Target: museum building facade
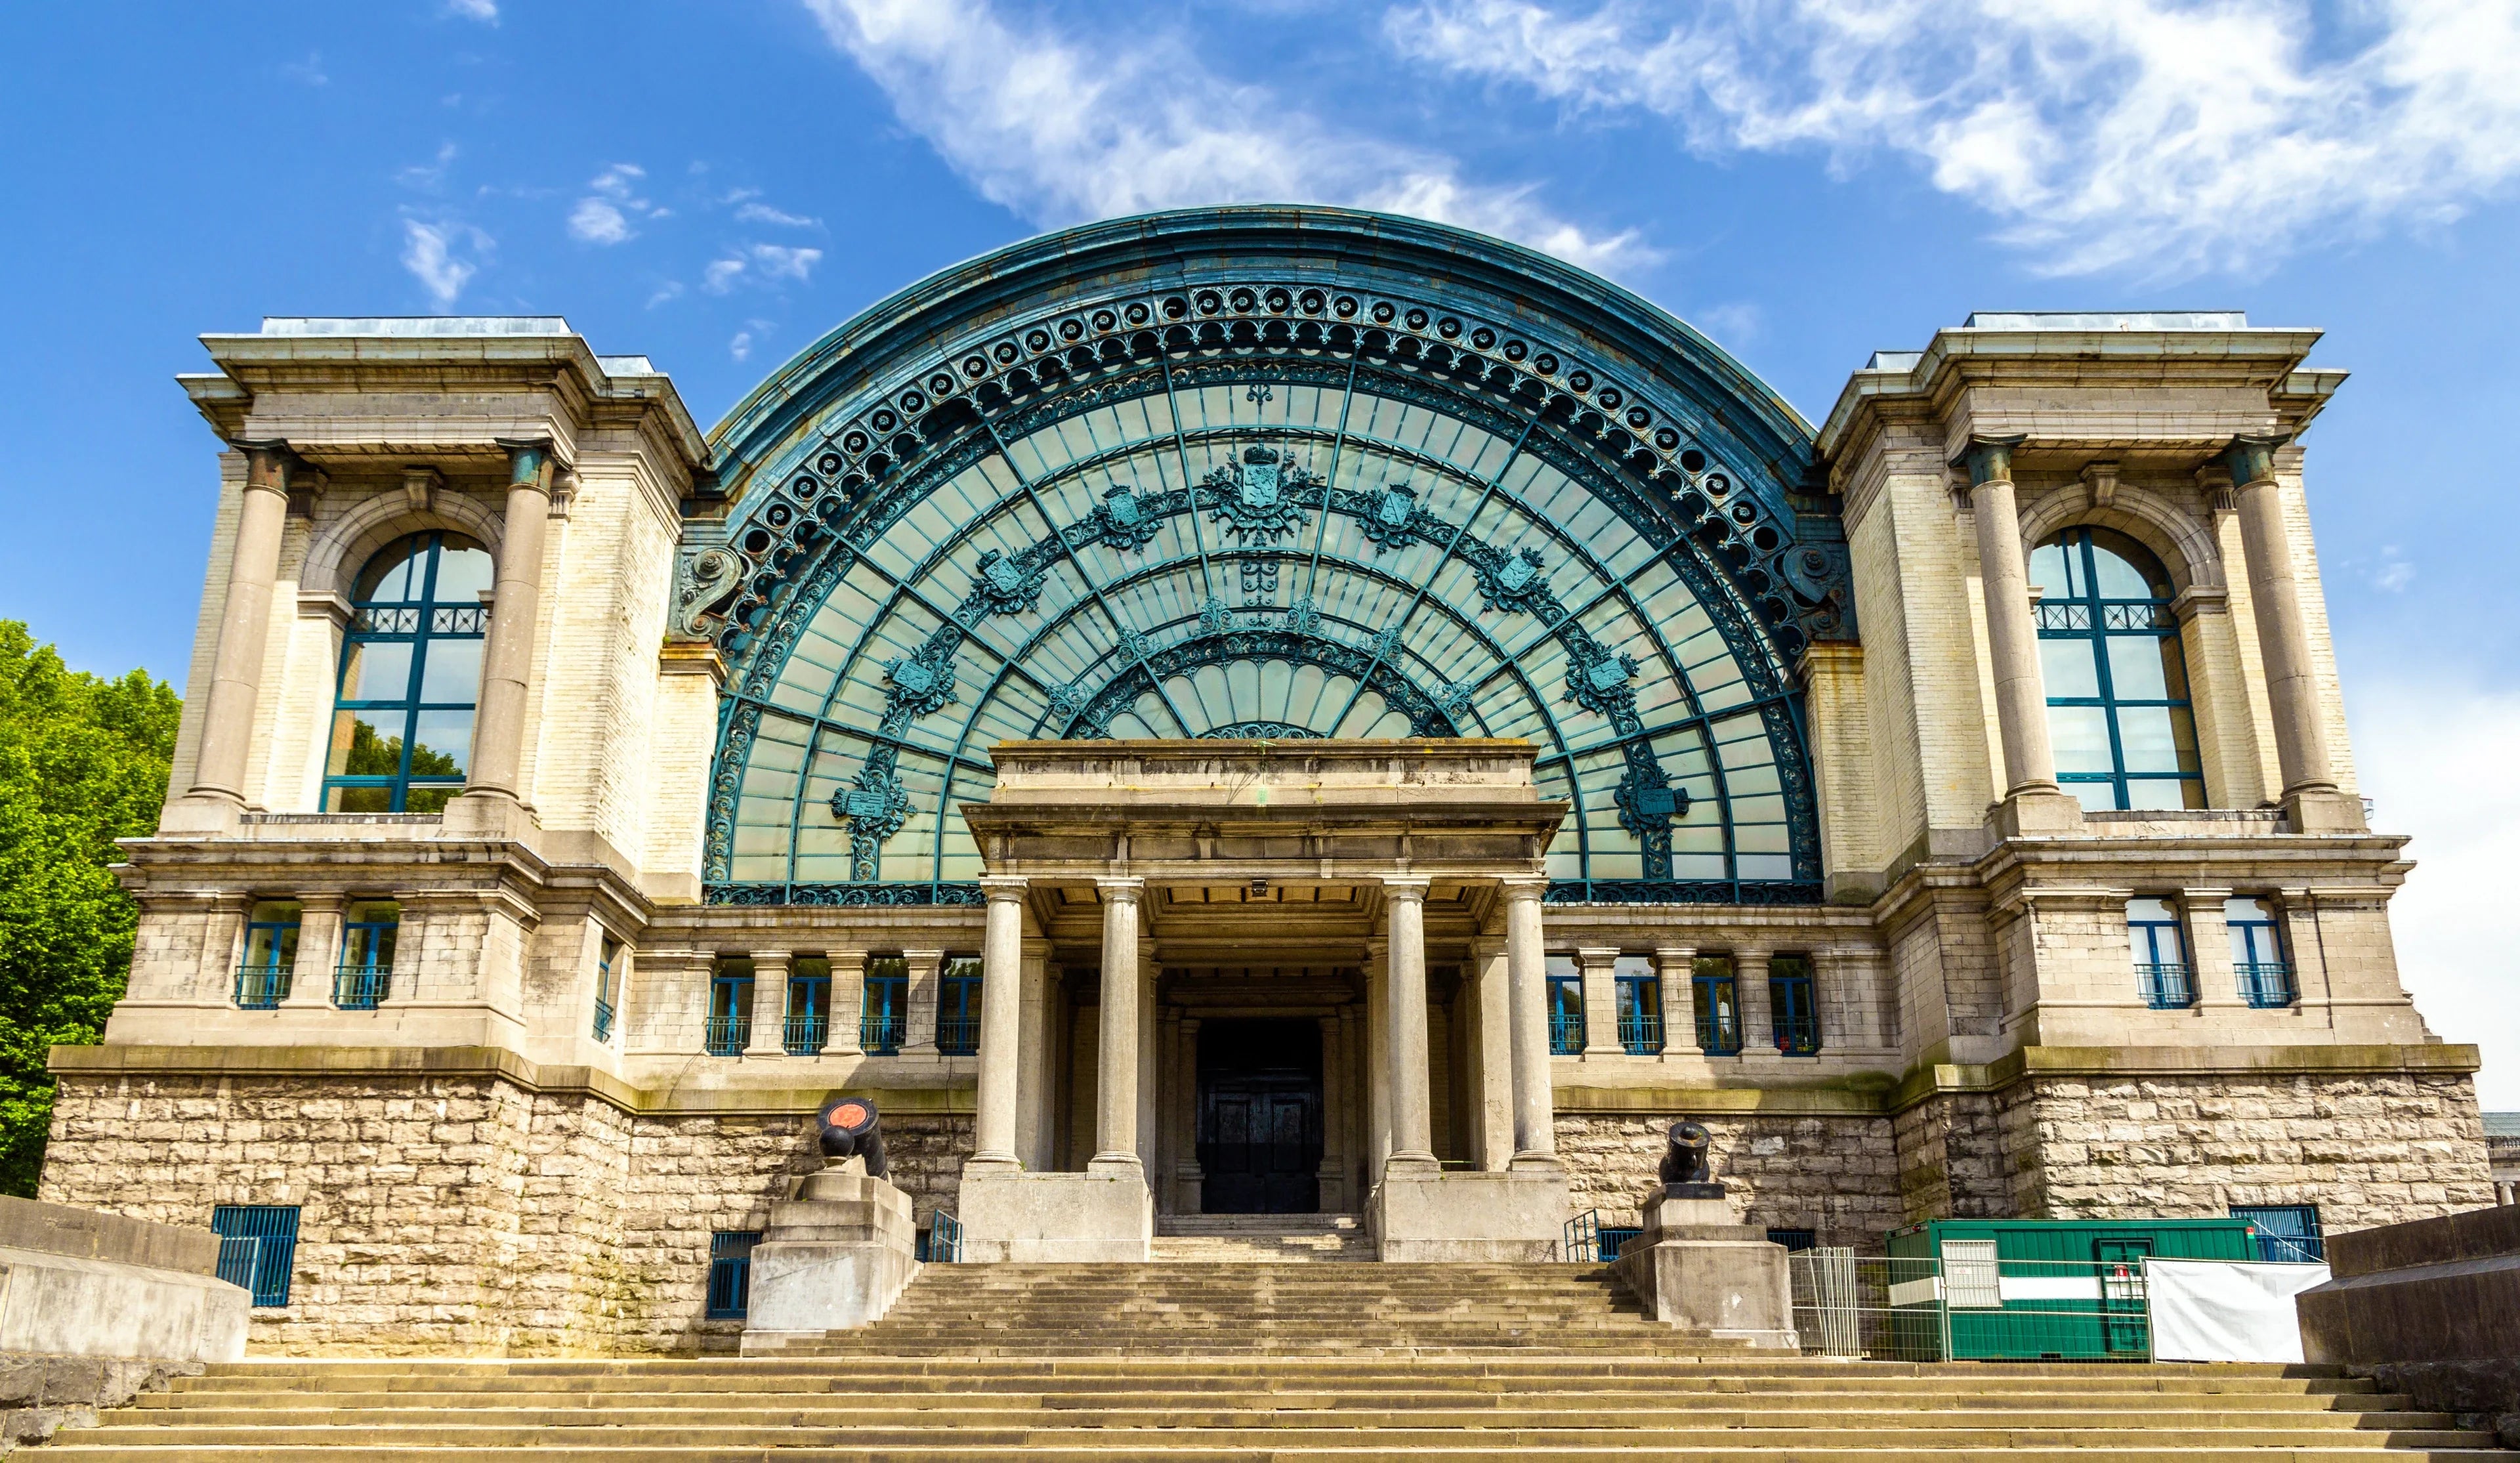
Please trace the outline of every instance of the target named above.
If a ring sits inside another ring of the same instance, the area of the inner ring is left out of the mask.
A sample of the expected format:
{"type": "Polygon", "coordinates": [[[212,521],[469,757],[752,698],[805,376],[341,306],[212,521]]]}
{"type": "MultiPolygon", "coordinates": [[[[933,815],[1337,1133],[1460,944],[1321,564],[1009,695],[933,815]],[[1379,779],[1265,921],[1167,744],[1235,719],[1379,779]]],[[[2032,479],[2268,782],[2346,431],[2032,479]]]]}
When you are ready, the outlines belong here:
{"type": "Polygon", "coordinates": [[[64,1049],[42,1196],[254,1240],[257,1345],[277,1349],[645,1349],[725,1345],[708,1279],[815,1158],[808,1118],[833,1090],[872,1094],[922,1224],[959,1216],[967,1257],[1129,1258],[1170,1215],[1353,1212],[1393,1257],[1538,1256],[1574,1213],[1632,1214],[1675,1118],[1702,1120],[1743,1223],[1877,1253],[1888,1229],[1925,1216],[2249,1214],[2307,1237],[2493,1202],[2470,1047],[2428,1030],[2397,978],[2387,905],[2411,866],[2357,796],[2306,505],[2301,437],[2344,377],[2304,363],[2318,336],[2223,315],[1983,315],[1866,363],[1816,427],[1691,329],[1623,290],[1535,252],[1435,223],[1332,209],[1249,206],[1098,222],[1012,247],[913,285],[804,350],[704,435],[646,357],[601,355],[558,319],[267,320],[258,334],[204,337],[216,370],[181,382],[221,441],[218,512],[169,800],[158,834],[125,843],[139,947],[103,1045],[64,1049]]]}

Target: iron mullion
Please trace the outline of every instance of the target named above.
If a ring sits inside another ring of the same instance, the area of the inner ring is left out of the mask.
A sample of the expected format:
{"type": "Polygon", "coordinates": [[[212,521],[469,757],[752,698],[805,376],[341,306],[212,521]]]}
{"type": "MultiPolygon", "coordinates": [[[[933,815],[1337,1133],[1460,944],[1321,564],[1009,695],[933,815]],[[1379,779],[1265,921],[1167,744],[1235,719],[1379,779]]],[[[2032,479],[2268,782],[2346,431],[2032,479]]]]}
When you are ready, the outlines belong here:
{"type": "Polygon", "coordinates": [[[1166,399],[1173,425],[1173,434],[1185,491],[1192,509],[1190,520],[1193,546],[1198,558],[1202,590],[1207,599],[1217,598],[1197,515],[1197,480],[1192,477],[1187,457],[1187,444],[1180,412],[1177,391],[1170,367],[1170,351],[1165,351],[1159,357],[1166,399]]]}
{"type": "Polygon", "coordinates": [[[1358,369],[1357,361],[1351,357],[1343,389],[1340,415],[1328,472],[1324,480],[1322,508],[1316,530],[1316,538],[1302,598],[1310,599],[1317,584],[1319,569],[1326,542],[1329,514],[1330,497],[1336,486],[1336,478],[1347,434],[1358,369]]]}

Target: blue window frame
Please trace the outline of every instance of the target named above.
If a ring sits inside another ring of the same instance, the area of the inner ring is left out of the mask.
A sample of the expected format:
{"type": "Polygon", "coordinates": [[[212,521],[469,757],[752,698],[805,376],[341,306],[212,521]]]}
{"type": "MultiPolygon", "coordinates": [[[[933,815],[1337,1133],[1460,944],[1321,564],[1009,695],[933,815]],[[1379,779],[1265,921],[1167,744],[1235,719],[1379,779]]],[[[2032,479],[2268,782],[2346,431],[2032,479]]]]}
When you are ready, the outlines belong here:
{"type": "Polygon", "coordinates": [[[2271,899],[2241,897],[2227,900],[2226,914],[2239,997],[2252,1008],[2282,1008],[2294,1004],[2299,993],[2279,932],[2275,906],[2271,899]]]}
{"type": "Polygon", "coordinates": [[[871,956],[866,965],[860,1038],[861,1049],[869,1055],[894,1055],[900,1051],[907,1037],[908,965],[905,956],[871,956]]]}
{"type": "Polygon", "coordinates": [[[713,1056],[731,1056],[740,1054],[751,1043],[753,972],[748,962],[726,962],[712,974],[704,1040],[705,1050],[713,1056]]]}
{"type": "Polygon", "coordinates": [[[2184,1009],[2195,1005],[2196,992],[2179,910],[2167,898],[2132,898],[2126,907],[2130,940],[2138,990],[2146,1005],[2154,1009],[2184,1009]]]}
{"type": "Polygon", "coordinates": [[[2173,587],[2155,557],[2127,535],[2101,528],[2074,527],[2042,544],[2029,558],[2029,578],[2043,593],[2038,609],[2041,661],[2059,782],[2089,809],[2194,808],[2206,802],[2182,651],[2171,606],[2173,587]]]}
{"type": "Polygon", "coordinates": [[[791,968],[787,991],[787,1012],[783,1037],[784,1048],[789,1055],[818,1056],[828,1043],[830,1029],[831,974],[828,961],[815,957],[799,958],[791,968]]]}
{"type": "Polygon", "coordinates": [[[1786,1056],[1815,1056],[1822,1050],[1822,1035],[1813,976],[1807,958],[1797,955],[1777,955],[1771,961],[1769,985],[1775,1049],[1786,1056]]]}
{"type": "Polygon", "coordinates": [[[1693,1014],[1697,1046],[1703,1054],[1711,1056],[1737,1056],[1742,1048],[1742,1033],[1739,1019],[1735,974],[1730,956],[1700,956],[1692,962],[1691,978],[1693,1014]]]}
{"type": "Polygon", "coordinates": [[[1580,968],[1570,957],[1551,956],[1546,960],[1552,1055],[1579,1055],[1588,1043],[1580,968]]]}
{"type": "Polygon", "coordinates": [[[724,1231],[712,1233],[704,1316],[711,1319],[740,1319],[748,1316],[749,1269],[752,1252],[762,1237],[758,1231],[724,1231]]]}
{"type": "Polygon", "coordinates": [[[947,1055],[973,1055],[977,1052],[982,999],[981,961],[973,957],[948,957],[940,977],[938,1017],[936,1040],[939,1053],[947,1055]]]}
{"type": "Polygon", "coordinates": [[[249,1291],[254,1307],[286,1307],[290,1303],[291,1284],[300,1210],[299,1206],[216,1206],[209,1225],[220,1242],[215,1276],[249,1291]]]}
{"type": "Polygon", "coordinates": [[[344,915],[342,949],[334,976],[333,1004],[343,1010],[374,1010],[389,996],[399,917],[398,906],[390,902],[361,902],[348,905],[344,915]]]}
{"type": "Polygon", "coordinates": [[[492,559],[479,545],[456,533],[425,532],[398,540],[373,558],[354,583],[351,623],[343,645],[324,785],[324,808],[338,812],[437,812],[462,789],[469,760],[488,617],[481,595],[493,585],[492,559]]]}
{"type": "Polygon", "coordinates": [[[293,901],[258,901],[250,907],[245,929],[245,945],[235,983],[235,1003],[242,1009],[274,1009],[290,995],[293,977],[293,966],[300,934],[301,906],[293,901]]]}
{"type": "Polygon", "coordinates": [[[1623,1052],[1638,1055],[1659,1054],[1664,1046],[1661,983],[1651,957],[1620,956],[1615,964],[1614,977],[1617,1006],[1618,1033],[1623,1052]]]}
{"type": "Polygon", "coordinates": [[[618,985],[623,948],[620,941],[608,936],[601,937],[591,1035],[598,1043],[608,1043],[614,1025],[618,999],[618,985]]]}
{"type": "Polygon", "coordinates": [[[2228,1210],[2231,1217],[2249,1220],[2255,1227],[2259,1257],[2264,1262],[2323,1263],[2323,1241],[2318,1209],[2311,1205],[2272,1206],[2234,1206],[2228,1210]]]}

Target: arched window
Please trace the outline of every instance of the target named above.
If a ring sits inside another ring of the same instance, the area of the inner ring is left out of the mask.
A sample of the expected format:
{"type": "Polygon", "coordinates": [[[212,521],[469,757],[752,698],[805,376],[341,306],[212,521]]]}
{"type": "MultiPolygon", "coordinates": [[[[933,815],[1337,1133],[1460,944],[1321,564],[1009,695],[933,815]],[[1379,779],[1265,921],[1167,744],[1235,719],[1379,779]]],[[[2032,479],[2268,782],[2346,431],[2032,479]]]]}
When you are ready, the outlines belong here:
{"type": "Polygon", "coordinates": [[[398,539],[371,560],[354,585],[353,616],[342,658],[324,786],[324,809],[342,812],[437,812],[462,789],[469,759],[489,609],[480,598],[493,584],[492,558],[481,546],[458,534],[432,531],[398,539]]]}
{"type": "Polygon", "coordinates": [[[2043,668],[2058,779],[2089,810],[2203,807],[2205,797],[2182,647],[2170,609],[2171,585],[2157,560],[2130,537],[2107,529],[2074,526],[2040,546],[2030,558],[2029,578],[2043,594],[2038,609],[2043,668]]]}

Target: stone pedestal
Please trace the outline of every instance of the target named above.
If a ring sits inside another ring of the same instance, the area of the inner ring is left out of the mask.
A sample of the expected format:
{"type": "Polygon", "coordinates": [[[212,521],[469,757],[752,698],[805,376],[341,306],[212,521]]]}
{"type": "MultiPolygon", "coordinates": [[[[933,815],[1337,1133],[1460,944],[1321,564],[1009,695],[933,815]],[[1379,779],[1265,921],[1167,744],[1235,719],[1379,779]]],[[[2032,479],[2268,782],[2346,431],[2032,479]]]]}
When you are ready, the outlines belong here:
{"type": "Polygon", "coordinates": [[[773,1349],[781,1340],[871,1324],[888,1309],[916,1271],[916,1235],[911,1199],[886,1180],[832,1167],[800,1180],[794,1197],[772,1204],[768,1228],[752,1253],[748,1313],[742,1350],[773,1349]]]}
{"type": "Polygon", "coordinates": [[[1543,1262],[1552,1257],[1572,1204],[1563,1170],[1552,1166],[1497,1172],[1440,1172],[1390,1166],[1371,1198],[1369,1217],[1382,1260],[1409,1262],[1442,1261],[1543,1262]]]}
{"type": "Polygon", "coordinates": [[[1151,1191],[1134,1166],[1125,1171],[1039,1173],[966,1167],[958,1201],[963,1233],[963,1259],[977,1262],[1143,1262],[1150,1258],[1154,1210],[1151,1191]]]}
{"type": "Polygon", "coordinates": [[[1736,1224],[1723,1184],[1675,1184],[1654,1193],[1643,1206],[1643,1232],[1623,1246],[1613,1270],[1618,1280],[1667,1324],[1754,1347],[1799,1349],[1793,1324],[1786,1252],[1756,1228],[1736,1224]]]}

